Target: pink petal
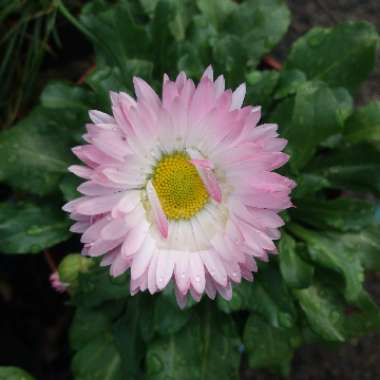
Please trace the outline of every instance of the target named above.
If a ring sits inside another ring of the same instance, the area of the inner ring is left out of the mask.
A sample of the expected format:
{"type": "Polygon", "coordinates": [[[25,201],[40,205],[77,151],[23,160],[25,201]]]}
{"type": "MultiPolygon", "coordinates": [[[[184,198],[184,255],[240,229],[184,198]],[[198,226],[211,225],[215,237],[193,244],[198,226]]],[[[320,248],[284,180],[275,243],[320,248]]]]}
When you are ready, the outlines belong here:
{"type": "Polygon", "coordinates": [[[216,80],[214,84],[215,88],[216,97],[219,97],[224,92],[225,88],[225,80],[223,75],[220,75],[216,80]]]}
{"type": "Polygon", "coordinates": [[[175,261],[171,251],[167,250],[160,250],[158,257],[157,269],[156,276],[156,281],[158,289],[161,290],[166,287],[172,276],[174,268],[175,261]]]}
{"type": "Polygon", "coordinates": [[[121,256],[123,255],[118,254],[113,260],[111,265],[110,272],[113,277],[116,277],[124,273],[130,268],[131,264],[131,260],[126,260],[126,259],[121,256]]]}
{"type": "Polygon", "coordinates": [[[89,223],[87,222],[77,222],[70,227],[70,231],[74,233],[82,233],[86,231],[89,226],[89,223]]]}
{"type": "Polygon", "coordinates": [[[168,236],[168,232],[169,224],[165,214],[161,206],[158,196],[154,187],[151,180],[147,183],[147,193],[148,199],[152,208],[153,217],[156,224],[162,236],[166,239],[168,236]]]}
{"type": "Polygon", "coordinates": [[[132,279],[136,279],[144,273],[148,266],[153,254],[155,247],[154,242],[150,239],[145,239],[144,243],[138,252],[133,258],[131,270],[131,275],[132,279]]]}
{"type": "Polygon", "coordinates": [[[209,160],[205,159],[193,159],[189,161],[195,166],[200,168],[209,169],[213,169],[214,167],[213,163],[209,160]]]}
{"type": "Polygon", "coordinates": [[[148,289],[150,293],[150,294],[154,294],[158,290],[156,282],[156,277],[158,258],[159,254],[155,254],[154,253],[150,263],[148,271],[148,280],[147,278],[148,284],[148,289]]]}
{"type": "Polygon", "coordinates": [[[218,292],[225,300],[230,301],[232,298],[232,289],[230,281],[227,285],[228,286],[223,287],[216,283],[215,285],[218,292]]]}
{"type": "Polygon", "coordinates": [[[99,239],[94,243],[90,243],[87,255],[90,256],[94,257],[99,256],[111,251],[112,250],[121,244],[122,240],[121,239],[115,240],[107,240],[99,239]]]}
{"type": "Polygon", "coordinates": [[[76,189],[80,192],[85,195],[92,196],[97,196],[104,195],[112,193],[112,189],[103,186],[96,183],[92,181],[87,181],[83,183],[76,189]]]}
{"type": "Polygon", "coordinates": [[[161,104],[161,102],[155,91],[143,80],[141,78],[135,77],[134,76],[133,81],[134,87],[137,98],[145,101],[148,102],[151,107],[156,108],[161,104]]]}
{"type": "Polygon", "coordinates": [[[211,81],[213,81],[213,69],[211,65],[209,65],[204,72],[202,76],[202,80],[203,78],[207,78],[211,81]]]}
{"type": "Polygon", "coordinates": [[[103,124],[101,123],[111,124],[115,123],[115,121],[113,117],[107,114],[97,110],[90,110],[89,112],[89,116],[92,121],[96,124],[103,124]]]}
{"type": "Polygon", "coordinates": [[[79,177],[86,179],[90,179],[92,177],[93,171],[93,170],[88,168],[84,166],[78,165],[73,165],[69,167],[68,170],[79,177]]]}
{"type": "Polygon", "coordinates": [[[243,83],[233,92],[232,97],[231,111],[232,110],[238,109],[242,106],[246,92],[246,87],[245,83],[243,83]]]}
{"type": "Polygon", "coordinates": [[[186,307],[187,301],[187,295],[182,293],[176,288],[175,292],[176,298],[177,303],[180,308],[180,309],[184,309],[186,307]]]}
{"type": "Polygon", "coordinates": [[[205,274],[204,265],[198,253],[197,252],[193,252],[189,254],[190,262],[190,274],[191,284],[194,289],[199,293],[203,293],[203,292],[205,288],[205,274]]]}
{"type": "Polygon", "coordinates": [[[148,224],[146,225],[141,225],[143,226],[138,225],[129,230],[122,247],[122,255],[125,257],[131,256],[133,255],[139,250],[143,243],[147,235],[149,226],[148,224]]]}
{"type": "Polygon", "coordinates": [[[206,282],[205,289],[206,294],[207,294],[210,299],[215,299],[216,293],[216,289],[214,283],[214,281],[209,277],[206,282]]]}
{"type": "Polygon", "coordinates": [[[101,238],[105,239],[106,240],[115,240],[123,237],[127,234],[128,230],[128,225],[123,217],[118,219],[115,219],[111,221],[101,230],[100,234],[101,238]]]}
{"type": "Polygon", "coordinates": [[[227,284],[227,274],[223,265],[221,261],[216,253],[212,251],[201,251],[200,254],[201,258],[207,269],[212,278],[218,283],[222,286],[226,286],[227,284]]]}
{"type": "Polygon", "coordinates": [[[89,197],[85,200],[76,206],[76,211],[85,215],[94,215],[106,212],[111,211],[113,207],[117,204],[124,195],[123,193],[114,193],[114,194],[95,197],[89,197]]]}
{"type": "Polygon", "coordinates": [[[200,171],[200,175],[203,182],[209,194],[216,202],[220,203],[222,199],[222,193],[217,179],[215,175],[212,170],[206,169],[201,169],[200,171]]]}
{"type": "Polygon", "coordinates": [[[107,217],[103,217],[94,222],[84,233],[81,238],[81,242],[87,244],[95,241],[99,238],[100,232],[109,222],[111,220],[107,217]]]}
{"type": "Polygon", "coordinates": [[[179,252],[175,255],[176,259],[175,270],[175,275],[176,283],[181,292],[185,293],[187,292],[190,285],[190,269],[189,265],[190,255],[188,252],[184,251],[185,252],[179,252]]]}

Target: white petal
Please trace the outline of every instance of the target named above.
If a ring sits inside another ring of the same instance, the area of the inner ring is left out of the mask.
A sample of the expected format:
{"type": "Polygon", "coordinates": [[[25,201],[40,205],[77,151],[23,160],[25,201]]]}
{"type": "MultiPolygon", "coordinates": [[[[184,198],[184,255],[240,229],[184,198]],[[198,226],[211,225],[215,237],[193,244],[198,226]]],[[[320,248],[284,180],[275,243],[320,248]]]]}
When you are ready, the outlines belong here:
{"type": "Polygon", "coordinates": [[[152,208],[153,217],[157,227],[163,237],[166,238],[168,237],[168,229],[169,225],[165,214],[161,206],[158,196],[154,187],[151,180],[147,183],[147,193],[150,204],[152,208]]]}
{"type": "Polygon", "coordinates": [[[190,275],[192,287],[199,293],[203,293],[203,292],[205,288],[205,274],[204,265],[198,253],[197,252],[193,252],[189,254],[190,260],[190,275]]]}
{"type": "Polygon", "coordinates": [[[166,287],[172,276],[175,262],[171,251],[167,250],[161,250],[159,253],[156,275],[156,282],[158,289],[162,289],[166,287]]]}
{"type": "Polygon", "coordinates": [[[232,97],[231,111],[232,110],[238,109],[242,106],[246,92],[246,87],[245,83],[243,83],[233,92],[232,97]]]}

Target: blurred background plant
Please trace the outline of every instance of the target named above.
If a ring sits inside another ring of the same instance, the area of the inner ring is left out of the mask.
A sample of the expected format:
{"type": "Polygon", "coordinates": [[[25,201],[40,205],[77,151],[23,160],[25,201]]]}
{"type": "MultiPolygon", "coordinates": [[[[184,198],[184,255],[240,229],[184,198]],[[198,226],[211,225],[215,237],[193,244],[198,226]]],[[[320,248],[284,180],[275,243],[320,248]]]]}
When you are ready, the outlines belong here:
{"type": "Polygon", "coordinates": [[[62,47],[58,30],[64,20],[64,16],[68,13],[60,11],[69,9],[75,13],[83,6],[83,1],[75,0],[65,1],[65,5],[59,0],[0,0],[0,80],[2,84],[0,88],[0,124],[3,129],[9,126],[20,116],[24,114],[31,102],[33,97],[38,95],[38,77],[41,72],[45,56],[50,55],[58,60],[57,51],[62,47]]]}

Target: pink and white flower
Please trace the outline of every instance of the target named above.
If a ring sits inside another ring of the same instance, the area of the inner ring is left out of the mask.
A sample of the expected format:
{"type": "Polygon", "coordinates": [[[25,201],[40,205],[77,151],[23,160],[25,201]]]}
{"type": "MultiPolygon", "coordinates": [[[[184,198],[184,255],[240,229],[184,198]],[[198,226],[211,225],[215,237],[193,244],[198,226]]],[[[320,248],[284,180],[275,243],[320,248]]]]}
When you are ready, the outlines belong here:
{"type": "Polygon", "coordinates": [[[182,71],[173,82],[165,74],[161,99],[143,79],[134,78],[136,100],[125,92],[111,93],[112,116],[99,111],[89,111],[91,120],[84,138],[87,143],[72,150],[84,164],[71,166],[69,170],[86,181],[77,188],[84,196],[67,203],[64,208],[76,222],[70,230],[82,234],[83,254],[90,256],[103,256],[101,265],[110,267],[111,276],[118,276],[131,268],[131,294],[147,290],[152,294],[162,290],[173,280],[178,303],[183,308],[189,292],[197,302],[205,292],[212,300],[217,293],[229,300],[232,295],[231,285],[245,279],[252,282],[257,259],[267,261],[268,254],[277,252],[273,241],[280,237],[279,227],[284,224],[277,212],[292,206],[289,195],[295,185],[293,181],[272,171],[287,163],[289,157],[282,150],[288,141],[278,137],[277,124],[258,124],[260,117],[260,107],[243,106],[246,89],[244,82],[235,91],[225,90],[224,76],[219,76],[214,82],[212,68],[208,67],[197,86],[182,71]]]}

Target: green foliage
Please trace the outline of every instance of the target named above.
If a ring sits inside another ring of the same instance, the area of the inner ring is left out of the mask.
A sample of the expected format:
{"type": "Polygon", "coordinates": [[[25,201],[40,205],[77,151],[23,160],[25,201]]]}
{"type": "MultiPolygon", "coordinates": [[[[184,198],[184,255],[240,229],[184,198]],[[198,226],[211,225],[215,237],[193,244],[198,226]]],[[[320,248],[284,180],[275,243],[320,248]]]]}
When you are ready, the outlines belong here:
{"type": "Polygon", "coordinates": [[[319,145],[330,137],[341,132],[343,128],[345,119],[350,115],[352,107],[352,100],[346,89],[340,88],[330,88],[326,83],[318,81],[309,81],[299,85],[295,93],[294,97],[284,99],[277,107],[273,115],[273,120],[281,125],[283,135],[289,140],[287,150],[292,156],[291,167],[295,170],[301,170],[314,155],[319,145]]]}
{"type": "Polygon", "coordinates": [[[216,313],[212,305],[208,304],[201,308],[197,316],[194,316],[189,324],[177,334],[173,334],[166,338],[160,338],[154,341],[149,347],[146,360],[148,379],[165,379],[172,378],[185,380],[190,379],[200,380],[207,379],[214,379],[229,380],[237,379],[240,359],[239,348],[239,339],[236,328],[231,317],[216,313]]]}
{"type": "Polygon", "coordinates": [[[34,93],[37,77],[45,54],[53,49],[48,45],[53,38],[57,44],[59,41],[56,30],[57,8],[57,0],[31,0],[26,2],[21,0],[1,0],[0,5],[0,80],[2,84],[0,91],[0,124],[5,127],[13,123],[19,113],[34,93]]]}
{"type": "Polygon", "coordinates": [[[375,101],[370,103],[366,106],[356,111],[347,121],[345,128],[345,138],[351,143],[357,143],[367,141],[369,142],[374,141],[380,141],[380,101],[375,101]]]}
{"type": "Polygon", "coordinates": [[[294,239],[288,234],[284,233],[279,244],[279,252],[280,250],[279,262],[281,274],[287,285],[292,288],[307,288],[311,283],[314,272],[314,267],[303,259],[300,253],[301,249],[306,249],[301,245],[296,243],[294,239]]]}
{"type": "Polygon", "coordinates": [[[343,333],[343,310],[333,289],[324,287],[317,285],[313,285],[306,289],[294,291],[295,297],[297,298],[309,324],[313,331],[328,341],[344,341],[343,333]]]}
{"type": "Polygon", "coordinates": [[[6,202],[0,203],[0,251],[11,254],[32,253],[39,253],[45,248],[50,247],[68,239],[70,235],[68,231],[70,223],[66,216],[62,214],[56,204],[52,203],[38,205],[28,201],[23,202],[6,202]]]}
{"type": "Polygon", "coordinates": [[[293,47],[286,62],[286,69],[298,69],[304,72],[309,80],[321,80],[333,87],[342,86],[351,91],[355,90],[368,76],[375,64],[376,60],[376,55],[379,39],[376,30],[371,24],[364,22],[350,22],[341,24],[334,28],[314,28],[296,42],[293,47]]]}
{"type": "Polygon", "coordinates": [[[23,370],[15,367],[0,367],[0,380],[34,380],[34,378],[23,370]]]}
{"type": "Polygon", "coordinates": [[[299,184],[292,195],[296,207],[283,214],[287,222],[278,245],[279,257],[271,257],[269,263],[260,264],[253,283],[245,281],[234,285],[232,300],[202,301],[179,310],[171,287],[153,297],[147,294],[130,296],[129,273],[113,279],[97,260],[69,254],[59,267],[61,280],[70,284],[69,293],[76,310],[70,333],[73,356],[72,368],[75,380],[98,379],[121,380],[128,379],[229,380],[238,378],[241,356],[252,368],[267,368],[284,376],[289,373],[293,353],[302,344],[312,342],[342,342],[380,329],[380,310],[363,288],[365,270],[380,271],[380,224],[374,220],[375,205],[380,193],[379,101],[355,110],[352,96],[374,67],[378,37],[373,27],[363,22],[344,23],[333,28],[315,28],[295,43],[282,71],[262,70],[259,64],[286,32],[290,18],[285,2],[278,0],[250,0],[238,2],[230,0],[138,0],[111,2],[96,0],[86,3],[78,20],[59,2],[59,10],[93,43],[96,56],[96,69],[86,77],[84,86],[76,86],[62,82],[51,82],[43,92],[38,106],[12,128],[0,133],[0,182],[15,193],[0,204],[0,251],[7,253],[36,253],[70,238],[68,222],[60,208],[63,203],[76,197],[79,181],[67,173],[67,167],[75,160],[69,149],[80,142],[88,118],[86,110],[94,108],[110,113],[109,90],[132,92],[132,76],[138,75],[149,81],[158,91],[164,71],[173,77],[180,69],[197,79],[210,62],[217,73],[225,75],[228,87],[247,81],[247,104],[263,105],[264,122],[274,121],[280,124],[280,134],[289,140],[287,151],[291,157],[289,165],[281,170],[299,184]]]}
{"type": "Polygon", "coordinates": [[[301,342],[300,332],[294,329],[279,328],[267,323],[263,318],[252,314],[249,318],[246,324],[244,334],[244,341],[247,347],[249,364],[252,368],[270,368],[275,371],[284,376],[288,376],[290,369],[291,361],[295,348],[297,348],[301,342]]]}

